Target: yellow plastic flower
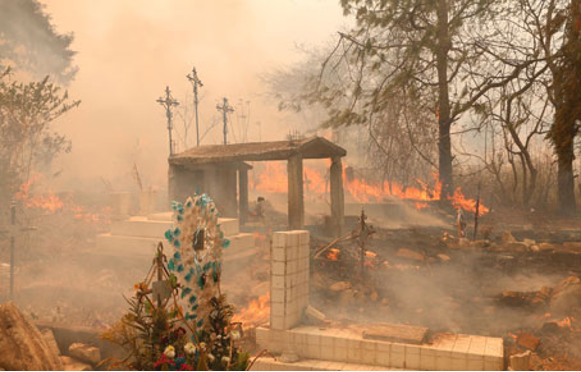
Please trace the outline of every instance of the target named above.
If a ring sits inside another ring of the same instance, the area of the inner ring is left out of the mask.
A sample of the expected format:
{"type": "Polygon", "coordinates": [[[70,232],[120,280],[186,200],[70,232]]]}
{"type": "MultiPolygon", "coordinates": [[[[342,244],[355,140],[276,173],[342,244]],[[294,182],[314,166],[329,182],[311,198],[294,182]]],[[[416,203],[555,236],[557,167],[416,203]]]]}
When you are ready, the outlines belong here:
{"type": "Polygon", "coordinates": [[[195,354],[197,348],[196,347],[193,343],[189,342],[184,346],[184,350],[186,354],[191,355],[195,354]]]}
{"type": "Polygon", "coordinates": [[[164,355],[169,358],[171,359],[175,358],[176,354],[175,352],[175,348],[171,345],[168,345],[164,351],[164,355]]]}

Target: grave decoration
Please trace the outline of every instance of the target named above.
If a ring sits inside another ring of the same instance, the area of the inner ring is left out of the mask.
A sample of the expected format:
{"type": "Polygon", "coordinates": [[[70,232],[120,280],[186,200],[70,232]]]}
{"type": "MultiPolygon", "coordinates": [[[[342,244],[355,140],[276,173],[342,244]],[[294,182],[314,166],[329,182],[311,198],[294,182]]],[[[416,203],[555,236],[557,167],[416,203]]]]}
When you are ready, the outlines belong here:
{"type": "Polygon", "coordinates": [[[212,200],[205,194],[188,198],[185,203],[172,203],[175,214],[174,226],[164,234],[173,248],[173,253],[169,259],[164,255],[162,242],[160,242],[151,268],[144,281],[135,285],[136,292],[134,297],[128,300],[131,309],[118,324],[104,334],[104,338],[120,345],[129,352],[124,360],[105,360],[109,368],[122,367],[139,370],[246,370],[251,365],[248,354],[240,350],[238,346],[241,335],[241,324],[231,322],[234,310],[220,291],[220,281],[222,250],[230,245],[218,226],[218,212],[212,200]]]}

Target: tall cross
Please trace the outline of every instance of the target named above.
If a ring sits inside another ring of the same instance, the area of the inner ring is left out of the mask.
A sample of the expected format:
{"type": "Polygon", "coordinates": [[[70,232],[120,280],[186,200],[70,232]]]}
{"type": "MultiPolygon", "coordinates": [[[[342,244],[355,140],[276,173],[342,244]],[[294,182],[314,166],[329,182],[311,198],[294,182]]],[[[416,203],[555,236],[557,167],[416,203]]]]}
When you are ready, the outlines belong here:
{"type": "Polygon", "coordinates": [[[172,129],[173,129],[172,122],[172,112],[171,110],[173,106],[179,105],[179,102],[172,97],[170,91],[169,86],[166,86],[165,94],[166,93],[165,99],[162,97],[158,98],[156,101],[164,107],[166,111],[166,115],[167,119],[169,136],[169,144],[170,156],[174,155],[173,154],[173,150],[172,129]]]}
{"type": "Polygon", "coordinates": [[[196,68],[194,67],[191,75],[189,74],[185,77],[192,83],[194,95],[195,118],[196,122],[196,134],[197,146],[201,145],[200,144],[199,132],[198,111],[198,86],[203,88],[203,84],[199,78],[198,79],[196,68]]]}
{"type": "Polygon", "coordinates": [[[224,97],[223,100],[223,105],[217,104],[217,107],[216,105],[217,110],[222,112],[223,116],[223,121],[224,129],[223,127],[224,139],[224,143],[226,146],[227,142],[227,129],[228,117],[227,115],[232,112],[234,112],[234,110],[228,103],[228,99],[224,97]]]}

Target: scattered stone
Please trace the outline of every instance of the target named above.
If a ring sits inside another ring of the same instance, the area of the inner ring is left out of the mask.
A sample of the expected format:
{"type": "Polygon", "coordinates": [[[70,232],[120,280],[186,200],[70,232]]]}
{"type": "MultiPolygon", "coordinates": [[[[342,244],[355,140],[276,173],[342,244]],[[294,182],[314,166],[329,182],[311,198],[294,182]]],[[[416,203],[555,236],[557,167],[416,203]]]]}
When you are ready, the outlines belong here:
{"type": "Polygon", "coordinates": [[[93,371],[93,368],[88,364],[82,362],[70,357],[66,356],[61,356],[60,359],[62,362],[64,368],[62,369],[65,371],[93,371]]]}
{"type": "Polygon", "coordinates": [[[506,245],[506,248],[511,251],[514,252],[527,252],[528,250],[528,248],[524,243],[520,242],[514,242],[506,245]]]}
{"type": "Polygon", "coordinates": [[[52,348],[48,345],[40,331],[36,328],[28,318],[24,316],[14,304],[10,302],[5,304],[0,305],[0,368],[7,370],[62,370],[63,366],[58,356],[54,353],[52,348]]]}
{"type": "Polygon", "coordinates": [[[283,363],[295,363],[299,361],[300,359],[298,355],[294,352],[290,351],[285,351],[278,359],[279,361],[283,363]]]}
{"type": "Polygon", "coordinates": [[[423,262],[425,258],[423,254],[417,252],[406,248],[402,248],[397,251],[396,256],[402,258],[410,259],[411,260],[423,262]]]}
{"type": "Polygon", "coordinates": [[[441,253],[436,255],[438,256],[437,257],[441,260],[439,261],[446,262],[450,261],[451,258],[448,255],[441,253]]]}
{"type": "Polygon", "coordinates": [[[327,320],[325,314],[310,305],[308,305],[305,310],[305,317],[306,317],[308,321],[318,323],[323,323],[327,320]]]}
{"type": "Polygon", "coordinates": [[[98,364],[101,360],[101,353],[99,348],[81,343],[74,343],[69,346],[69,355],[74,358],[82,362],[89,363],[93,365],[98,364]]]}
{"type": "Polygon", "coordinates": [[[536,245],[536,241],[532,239],[529,239],[525,238],[522,243],[526,245],[529,249],[534,245],[536,245]]]}
{"type": "Polygon", "coordinates": [[[522,353],[511,355],[509,358],[509,369],[516,371],[530,371],[530,361],[532,353],[530,350],[528,350],[522,353]]]}
{"type": "Polygon", "coordinates": [[[340,281],[342,282],[337,282],[330,286],[329,289],[334,292],[341,292],[351,288],[351,284],[349,282],[345,281],[340,281]]]}
{"type": "Polygon", "coordinates": [[[550,243],[539,243],[538,246],[541,251],[555,250],[556,246],[554,244],[550,243]]]}
{"type": "Polygon", "coordinates": [[[501,240],[503,245],[508,245],[508,244],[517,242],[513,235],[512,235],[510,231],[506,230],[503,234],[501,240]]]}
{"type": "Polygon", "coordinates": [[[480,248],[480,249],[489,247],[490,245],[490,241],[486,239],[482,240],[477,240],[472,242],[472,246],[476,248],[480,248]]]}
{"type": "Polygon", "coordinates": [[[471,247],[471,243],[469,239],[465,238],[459,238],[458,241],[458,247],[461,248],[466,248],[471,247]]]}
{"type": "Polygon", "coordinates": [[[581,242],[564,242],[563,245],[564,248],[576,250],[581,250],[581,242]]]}
{"type": "Polygon", "coordinates": [[[550,302],[550,307],[551,313],[558,314],[569,314],[574,307],[581,307],[581,280],[577,276],[572,276],[565,279],[560,283],[557,286],[554,290],[550,302]]]}
{"type": "Polygon", "coordinates": [[[51,329],[47,328],[41,331],[41,333],[45,341],[55,355],[60,356],[61,354],[60,350],[56,341],[54,334],[51,329]]]}
{"type": "Polygon", "coordinates": [[[517,341],[518,345],[530,350],[535,351],[540,343],[540,339],[531,334],[527,332],[522,332],[518,334],[517,341]]]}
{"type": "Polygon", "coordinates": [[[369,297],[372,302],[376,302],[378,299],[378,295],[376,291],[373,291],[370,295],[369,297]]]}

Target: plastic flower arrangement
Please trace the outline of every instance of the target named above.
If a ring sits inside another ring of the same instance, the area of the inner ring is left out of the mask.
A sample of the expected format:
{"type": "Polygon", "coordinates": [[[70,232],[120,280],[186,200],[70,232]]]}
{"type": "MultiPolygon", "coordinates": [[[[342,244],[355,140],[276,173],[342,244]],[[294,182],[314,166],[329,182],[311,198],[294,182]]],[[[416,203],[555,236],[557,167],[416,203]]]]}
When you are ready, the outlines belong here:
{"type": "Polygon", "coordinates": [[[173,253],[169,261],[163,253],[163,247],[160,242],[152,268],[145,280],[135,285],[136,295],[128,301],[131,306],[130,310],[117,325],[105,333],[103,337],[122,346],[130,352],[126,360],[107,360],[110,369],[119,366],[139,370],[160,370],[173,371],[196,370],[246,370],[249,365],[249,355],[239,349],[240,333],[239,325],[232,325],[233,309],[220,292],[222,250],[230,245],[218,226],[218,212],[212,200],[206,195],[196,195],[184,204],[173,202],[175,214],[174,226],[164,234],[173,247],[173,253]],[[155,278],[159,279],[157,285],[150,287],[155,278]]]}

